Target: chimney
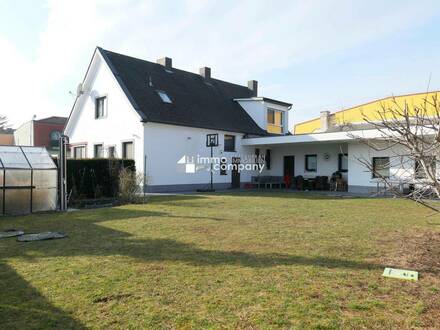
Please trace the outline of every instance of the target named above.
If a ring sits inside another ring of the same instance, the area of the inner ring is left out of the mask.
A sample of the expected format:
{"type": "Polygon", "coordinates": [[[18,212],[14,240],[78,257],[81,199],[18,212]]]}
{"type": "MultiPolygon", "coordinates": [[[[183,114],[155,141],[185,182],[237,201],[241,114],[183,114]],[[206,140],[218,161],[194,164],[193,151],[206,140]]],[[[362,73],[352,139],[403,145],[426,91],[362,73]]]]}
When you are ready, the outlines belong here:
{"type": "Polygon", "coordinates": [[[172,59],[167,57],[164,57],[159,59],[158,58],[157,63],[163,66],[168,69],[171,69],[172,67],[172,59]]]}
{"type": "Polygon", "coordinates": [[[331,127],[330,118],[330,112],[328,111],[321,111],[320,114],[320,123],[321,129],[320,127],[320,132],[325,132],[329,131],[330,125],[331,127]]]}
{"type": "Polygon", "coordinates": [[[247,84],[248,88],[249,89],[253,92],[253,96],[255,96],[255,98],[258,94],[258,81],[254,80],[249,80],[247,84]]]}
{"type": "Polygon", "coordinates": [[[208,67],[203,67],[199,69],[199,74],[206,79],[210,79],[211,77],[211,69],[208,67]]]}

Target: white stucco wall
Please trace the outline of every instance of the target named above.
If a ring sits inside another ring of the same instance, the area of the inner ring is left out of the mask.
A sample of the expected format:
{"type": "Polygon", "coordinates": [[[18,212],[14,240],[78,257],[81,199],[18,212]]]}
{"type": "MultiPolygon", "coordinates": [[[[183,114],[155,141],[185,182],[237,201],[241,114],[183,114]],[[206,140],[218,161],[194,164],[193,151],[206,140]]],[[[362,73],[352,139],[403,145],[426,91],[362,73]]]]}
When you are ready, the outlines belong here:
{"type": "MultiPolygon", "coordinates": [[[[232,157],[244,157],[245,153],[241,145],[241,140],[244,134],[238,133],[212,130],[154,123],[146,123],[144,126],[145,138],[145,150],[147,157],[147,172],[150,186],[169,185],[206,184],[210,181],[210,176],[208,171],[204,171],[193,173],[185,173],[183,165],[176,164],[184,155],[197,157],[197,155],[204,157],[210,156],[210,148],[206,147],[206,134],[219,133],[219,147],[215,147],[213,151],[213,157],[226,157],[230,163],[232,157]],[[236,152],[223,152],[224,134],[235,135],[235,140],[236,152]]],[[[231,183],[231,173],[229,170],[226,175],[221,175],[218,171],[214,173],[214,183],[231,183]]],[[[252,174],[248,172],[241,172],[241,182],[249,182],[252,174]]]]}
{"type": "Polygon", "coordinates": [[[385,150],[375,150],[364,144],[354,142],[349,144],[348,148],[349,156],[349,184],[352,186],[377,187],[378,179],[372,178],[372,172],[358,160],[363,159],[371,163],[373,157],[390,157],[390,178],[393,180],[405,179],[414,174],[414,163],[412,162],[402,161],[398,156],[406,153],[396,147],[385,150]]]}
{"type": "Polygon", "coordinates": [[[103,144],[104,150],[104,156],[107,157],[107,148],[110,146],[115,146],[116,156],[121,158],[122,152],[122,142],[132,141],[134,144],[134,151],[136,166],[139,172],[143,170],[143,149],[144,145],[143,140],[144,129],[140,117],[132,107],[107,65],[97,52],[93,60],[91,68],[87,79],[84,84],[84,94],[78,99],[76,107],[72,114],[65,132],[69,136],[71,145],[86,144],[86,156],[92,159],[94,151],[94,144],[103,144]],[[95,119],[95,98],[103,95],[107,96],[107,116],[99,119],[95,119]]]}

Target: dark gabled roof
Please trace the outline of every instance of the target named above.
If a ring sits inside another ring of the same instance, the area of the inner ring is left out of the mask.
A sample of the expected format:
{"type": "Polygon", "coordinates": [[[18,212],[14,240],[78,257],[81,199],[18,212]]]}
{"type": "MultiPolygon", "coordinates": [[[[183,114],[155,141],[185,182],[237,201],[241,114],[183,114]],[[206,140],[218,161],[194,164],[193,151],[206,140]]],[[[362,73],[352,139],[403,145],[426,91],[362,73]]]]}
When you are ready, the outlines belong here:
{"type": "Polygon", "coordinates": [[[252,97],[252,91],[246,87],[211,78],[206,79],[197,74],[173,68],[166,71],[164,66],[154,63],[105,50],[98,47],[98,49],[109,66],[134,108],[145,122],[152,122],[193,127],[213,129],[259,135],[268,134],[260,128],[241,106],[232,99],[239,98],[247,98],[252,97]],[[171,105],[162,101],[157,91],[164,91],[172,101],[171,105]]]}
{"type": "Polygon", "coordinates": [[[64,125],[66,122],[68,118],[64,117],[52,116],[50,117],[44,118],[39,120],[35,120],[35,122],[41,123],[52,124],[64,125]]]}

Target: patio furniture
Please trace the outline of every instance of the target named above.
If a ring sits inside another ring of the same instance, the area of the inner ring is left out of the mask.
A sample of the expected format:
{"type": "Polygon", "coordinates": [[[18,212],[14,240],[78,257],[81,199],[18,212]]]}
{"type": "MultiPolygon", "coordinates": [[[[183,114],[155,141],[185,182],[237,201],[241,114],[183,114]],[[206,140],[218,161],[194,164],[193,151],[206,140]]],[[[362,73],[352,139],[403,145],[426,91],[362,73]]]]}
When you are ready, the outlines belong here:
{"type": "Polygon", "coordinates": [[[259,176],[257,177],[252,177],[251,179],[252,183],[256,185],[257,188],[269,189],[278,188],[284,188],[286,185],[284,181],[284,178],[280,176],[259,176]]]}
{"type": "Polygon", "coordinates": [[[295,176],[293,182],[293,187],[298,190],[303,190],[304,188],[304,180],[303,176],[295,176]]]}
{"type": "Polygon", "coordinates": [[[315,180],[315,189],[318,190],[328,190],[328,177],[326,176],[317,176],[315,180]]]}

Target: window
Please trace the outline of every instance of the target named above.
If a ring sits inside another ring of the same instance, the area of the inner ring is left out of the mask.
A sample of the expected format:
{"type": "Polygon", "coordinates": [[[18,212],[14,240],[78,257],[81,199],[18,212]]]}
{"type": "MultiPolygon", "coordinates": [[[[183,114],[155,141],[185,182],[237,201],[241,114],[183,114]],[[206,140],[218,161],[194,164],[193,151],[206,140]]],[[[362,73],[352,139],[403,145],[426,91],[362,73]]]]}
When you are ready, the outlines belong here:
{"type": "Polygon", "coordinates": [[[61,134],[59,131],[55,130],[53,131],[51,131],[49,136],[50,142],[50,147],[54,148],[59,147],[59,141],[61,134]]]}
{"type": "Polygon", "coordinates": [[[109,146],[108,149],[108,158],[116,158],[116,155],[115,146],[109,146]]]}
{"type": "Polygon", "coordinates": [[[338,156],[338,171],[341,172],[348,172],[348,154],[344,153],[345,154],[340,153],[338,156]]]}
{"type": "Polygon", "coordinates": [[[271,151],[272,150],[268,149],[266,151],[265,157],[265,161],[266,169],[269,170],[271,169],[271,151]]]}
{"type": "Polygon", "coordinates": [[[272,109],[267,109],[267,130],[269,133],[282,134],[284,131],[284,115],[283,111],[276,110],[272,109]]]}
{"type": "Polygon", "coordinates": [[[134,159],[134,153],[133,146],[133,142],[123,142],[122,145],[122,157],[125,159],[134,159]]]}
{"type": "Polygon", "coordinates": [[[77,159],[81,159],[86,157],[86,150],[85,146],[77,146],[73,148],[74,158],[77,159]]]}
{"type": "Polygon", "coordinates": [[[372,177],[375,178],[379,178],[381,177],[388,178],[390,173],[390,164],[389,157],[373,157],[373,170],[372,177]]]}
{"type": "Polygon", "coordinates": [[[158,90],[157,92],[160,97],[164,103],[169,103],[171,104],[172,102],[170,98],[166,93],[166,92],[158,90]]]}
{"type": "Polygon", "coordinates": [[[317,155],[315,154],[311,155],[306,155],[305,158],[305,170],[311,172],[316,172],[317,170],[317,155]]]}
{"type": "MultiPolygon", "coordinates": [[[[421,160],[416,160],[415,165],[415,178],[420,179],[426,178],[426,174],[424,169],[420,161],[421,160]]],[[[425,159],[425,164],[427,164],[428,168],[430,167],[432,168],[434,172],[433,174],[436,175],[436,160],[434,156],[426,156],[425,159]]]]}
{"type": "Polygon", "coordinates": [[[104,97],[99,97],[95,99],[95,119],[104,118],[106,115],[106,96],[102,96],[104,97]]]}
{"type": "Polygon", "coordinates": [[[275,111],[272,109],[268,109],[267,112],[267,122],[270,124],[275,124],[275,111]]]}
{"type": "Polygon", "coordinates": [[[103,158],[103,145],[101,144],[95,144],[94,147],[94,158],[103,158]]]}
{"type": "Polygon", "coordinates": [[[222,157],[220,160],[220,175],[227,175],[227,161],[226,157],[222,157]]]}
{"type": "Polygon", "coordinates": [[[235,136],[233,135],[225,135],[224,138],[224,151],[227,152],[235,152],[235,136]]]}

